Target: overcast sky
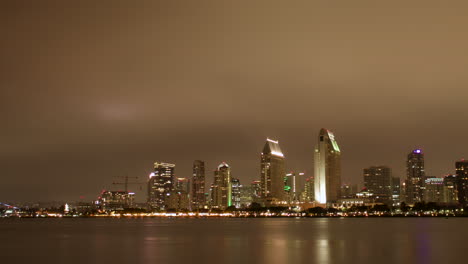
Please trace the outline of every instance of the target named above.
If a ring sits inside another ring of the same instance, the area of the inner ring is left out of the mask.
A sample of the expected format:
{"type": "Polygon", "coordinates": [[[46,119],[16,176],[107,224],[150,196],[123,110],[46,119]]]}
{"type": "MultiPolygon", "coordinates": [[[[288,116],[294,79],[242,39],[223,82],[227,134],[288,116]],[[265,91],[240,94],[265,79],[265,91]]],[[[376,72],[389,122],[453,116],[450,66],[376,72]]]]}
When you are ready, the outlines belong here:
{"type": "MultiPolygon", "coordinates": [[[[468,156],[468,103],[468,2],[461,1],[228,1],[120,1],[9,1],[0,5],[0,167],[0,201],[78,200],[81,195],[86,200],[94,199],[102,189],[112,188],[113,176],[139,176],[138,181],[146,181],[154,161],[175,162],[177,177],[190,177],[193,159],[206,160],[208,185],[214,180],[212,170],[224,160],[231,166],[233,175],[245,183],[259,178],[260,156],[266,137],[278,139],[290,170],[305,170],[311,177],[313,166],[313,150],[320,128],[324,127],[333,131],[342,150],[342,182],[362,183],[362,168],[373,165],[389,165],[396,176],[405,177],[405,158],[412,149],[421,147],[426,155],[427,174],[438,176],[454,172],[454,161],[468,156]]],[[[132,187],[143,201],[147,191],[132,187]]]]}

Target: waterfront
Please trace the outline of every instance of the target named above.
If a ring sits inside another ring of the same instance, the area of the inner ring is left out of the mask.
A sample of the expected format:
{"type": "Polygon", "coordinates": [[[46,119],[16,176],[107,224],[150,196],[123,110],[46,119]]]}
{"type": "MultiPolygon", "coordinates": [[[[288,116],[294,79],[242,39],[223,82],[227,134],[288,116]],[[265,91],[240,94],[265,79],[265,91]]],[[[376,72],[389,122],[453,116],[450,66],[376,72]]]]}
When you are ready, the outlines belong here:
{"type": "Polygon", "coordinates": [[[466,218],[271,218],[219,218],[215,219],[173,218],[59,218],[55,219],[0,219],[0,227],[2,254],[2,262],[7,263],[198,263],[465,263],[465,239],[468,235],[468,222],[466,218]]]}

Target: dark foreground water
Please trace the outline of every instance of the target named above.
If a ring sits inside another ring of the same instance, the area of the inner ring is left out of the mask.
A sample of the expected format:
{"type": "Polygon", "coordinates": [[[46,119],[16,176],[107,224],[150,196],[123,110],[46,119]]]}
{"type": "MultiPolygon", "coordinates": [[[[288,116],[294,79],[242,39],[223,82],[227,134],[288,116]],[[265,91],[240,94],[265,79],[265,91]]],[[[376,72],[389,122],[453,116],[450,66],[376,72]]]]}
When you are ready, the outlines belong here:
{"type": "Polygon", "coordinates": [[[468,263],[468,218],[322,218],[296,219],[289,218],[247,219],[159,219],[155,218],[133,219],[82,219],[0,219],[0,263],[208,263],[380,263],[468,263]]]}

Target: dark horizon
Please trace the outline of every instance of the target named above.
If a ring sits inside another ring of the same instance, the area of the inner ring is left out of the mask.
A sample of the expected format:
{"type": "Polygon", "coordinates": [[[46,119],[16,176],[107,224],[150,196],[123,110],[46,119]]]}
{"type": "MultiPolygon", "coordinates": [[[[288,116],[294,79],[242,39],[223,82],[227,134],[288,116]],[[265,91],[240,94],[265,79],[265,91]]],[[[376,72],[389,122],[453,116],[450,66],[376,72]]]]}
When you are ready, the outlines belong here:
{"type": "MultiPolygon", "coordinates": [[[[392,168],[394,176],[405,179],[406,155],[419,147],[425,152],[426,175],[437,176],[454,173],[456,161],[468,156],[466,99],[468,95],[467,15],[468,3],[461,1],[429,1],[378,3],[366,0],[361,3],[303,2],[294,4],[269,1],[227,3],[145,1],[137,3],[81,1],[77,3],[57,3],[53,1],[13,1],[2,5],[0,30],[3,34],[0,82],[0,117],[2,121],[0,157],[1,172],[0,201],[79,200],[82,195],[86,201],[94,200],[102,189],[112,189],[113,176],[138,176],[140,181],[146,181],[155,161],[176,163],[176,177],[190,177],[193,160],[206,161],[206,185],[211,183],[215,167],[225,160],[232,168],[232,175],[245,183],[260,178],[260,153],[267,137],[278,140],[286,159],[286,170],[313,172],[313,152],[320,128],[332,130],[342,151],[342,183],[362,183],[362,169],[374,165],[386,165],[392,168]]],[[[132,190],[144,194],[137,199],[144,200],[147,191],[144,184],[141,191],[132,185],[132,190]]]]}

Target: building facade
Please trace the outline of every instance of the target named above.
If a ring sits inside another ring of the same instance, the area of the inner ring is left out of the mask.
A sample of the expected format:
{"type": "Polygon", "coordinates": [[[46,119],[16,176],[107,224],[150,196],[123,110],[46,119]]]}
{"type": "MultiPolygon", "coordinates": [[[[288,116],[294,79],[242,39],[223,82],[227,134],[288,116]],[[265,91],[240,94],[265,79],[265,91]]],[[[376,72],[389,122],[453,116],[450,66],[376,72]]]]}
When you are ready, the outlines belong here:
{"type": "Polygon", "coordinates": [[[468,205],[468,161],[462,160],[455,163],[456,170],[457,184],[458,200],[461,205],[466,206],[468,205]]]}
{"type": "Polygon", "coordinates": [[[227,163],[224,162],[219,165],[217,169],[214,173],[214,181],[212,185],[211,192],[211,207],[215,209],[219,209],[224,210],[228,207],[232,205],[232,192],[231,173],[231,169],[227,163]]]}
{"type": "Polygon", "coordinates": [[[392,203],[392,172],[390,168],[386,166],[371,166],[371,167],[363,169],[364,186],[368,191],[373,193],[376,202],[379,202],[391,205],[392,203]]]}
{"type": "Polygon", "coordinates": [[[196,210],[201,209],[206,205],[205,194],[205,165],[204,161],[199,160],[195,160],[193,164],[192,184],[191,197],[191,206],[192,210],[196,210]]]}
{"type": "Polygon", "coordinates": [[[106,211],[122,210],[134,207],[134,193],[125,191],[102,191],[96,202],[97,208],[106,211]]]}
{"type": "Polygon", "coordinates": [[[260,177],[261,185],[261,195],[264,200],[266,204],[279,204],[285,201],[285,197],[284,188],[285,166],[285,158],[279,146],[278,141],[267,139],[265,145],[261,154],[261,173],[260,177]]]}
{"type": "Polygon", "coordinates": [[[406,195],[405,199],[407,204],[412,204],[423,201],[425,173],[424,164],[424,154],[421,149],[416,149],[408,154],[406,163],[407,171],[406,185],[405,187],[406,195]]]}
{"type": "Polygon", "coordinates": [[[241,190],[243,187],[241,184],[239,179],[235,178],[231,178],[231,194],[232,205],[236,207],[237,208],[241,208],[241,190]]]}
{"type": "Polygon", "coordinates": [[[444,202],[444,180],[443,178],[433,177],[427,177],[425,178],[424,191],[424,195],[423,193],[424,201],[427,203],[431,202],[440,203],[444,202]]]}
{"type": "Polygon", "coordinates": [[[315,176],[314,174],[315,186],[315,201],[321,204],[328,204],[337,202],[341,197],[341,151],[332,132],[324,128],[321,128],[318,139],[318,143],[315,148],[314,163],[314,168],[315,176]]]}
{"type": "Polygon", "coordinates": [[[444,202],[447,203],[452,204],[456,204],[458,203],[458,199],[457,180],[457,175],[448,175],[444,176],[444,202]]]}
{"type": "Polygon", "coordinates": [[[154,165],[154,171],[150,174],[148,182],[148,205],[150,209],[155,210],[163,210],[167,209],[166,199],[169,193],[174,190],[175,168],[175,164],[166,163],[162,162],[155,162],[154,165]]]}

